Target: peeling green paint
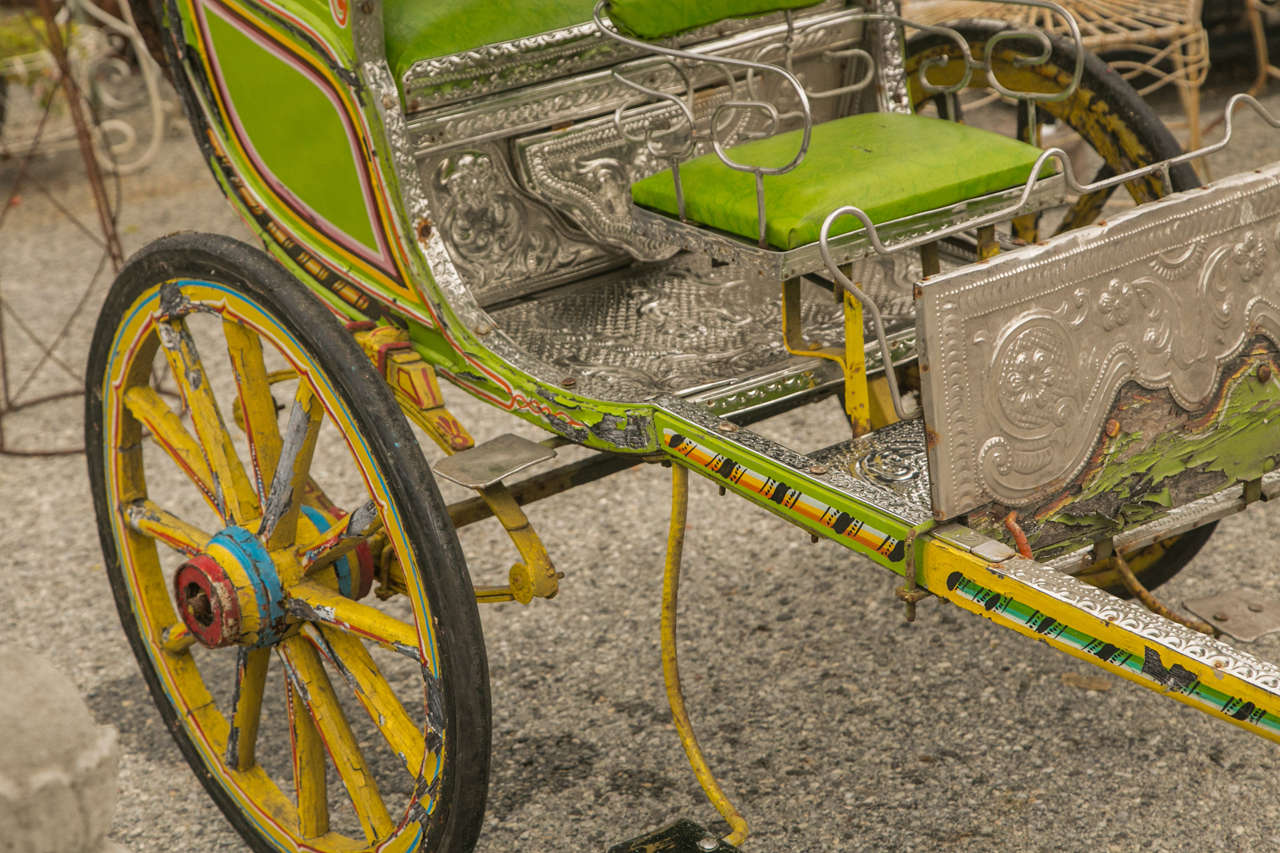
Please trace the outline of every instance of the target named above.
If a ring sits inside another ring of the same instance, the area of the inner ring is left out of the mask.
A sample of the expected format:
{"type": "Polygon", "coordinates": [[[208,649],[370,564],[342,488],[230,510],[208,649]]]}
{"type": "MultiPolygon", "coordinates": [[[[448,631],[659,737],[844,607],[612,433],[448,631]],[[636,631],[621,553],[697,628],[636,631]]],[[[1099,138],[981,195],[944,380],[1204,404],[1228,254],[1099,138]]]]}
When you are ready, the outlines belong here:
{"type": "MultiPolygon", "coordinates": [[[[1067,491],[1033,511],[1020,513],[1020,522],[1038,556],[1044,559],[1082,547],[1122,530],[1160,518],[1170,509],[1242,482],[1256,479],[1275,468],[1280,456],[1280,371],[1270,344],[1257,344],[1230,366],[1216,402],[1194,413],[1179,408],[1167,392],[1155,392],[1133,385],[1124,390],[1111,413],[1116,434],[1104,437],[1090,464],[1067,491]],[[1272,368],[1268,382],[1258,380],[1258,368],[1265,364],[1272,368]]],[[[989,535],[1006,540],[1010,539],[1002,523],[1008,507],[989,507],[970,516],[969,524],[989,535]]]]}

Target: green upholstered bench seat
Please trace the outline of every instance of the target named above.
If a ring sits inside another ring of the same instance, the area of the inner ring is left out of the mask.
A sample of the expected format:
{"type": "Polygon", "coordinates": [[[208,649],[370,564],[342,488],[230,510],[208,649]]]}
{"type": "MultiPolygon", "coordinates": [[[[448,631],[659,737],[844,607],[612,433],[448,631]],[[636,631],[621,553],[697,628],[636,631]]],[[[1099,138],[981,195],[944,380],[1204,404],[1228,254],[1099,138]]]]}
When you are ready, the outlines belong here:
{"type": "MultiPolygon", "coordinates": [[[[767,244],[784,251],[817,242],[824,217],[840,206],[856,205],[878,224],[1024,184],[1041,152],[1038,148],[1002,135],[950,121],[904,114],[865,113],[814,125],[807,157],[791,173],[764,177],[767,244]]],[[[754,175],[728,168],[712,153],[679,165],[687,220],[755,241],[759,236],[754,175]]],[[[791,160],[800,146],[800,130],[732,147],[727,153],[738,163],[779,168],[791,160]]],[[[669,169],[631,185],[634,203],[674,217],[678,213],[674,183],[669,169]]],[[[862,227],[854,217],[843,217],[832,231],[833,236],[862,227]]]]}
{"type": "Polygon", "coordinates": [[[455,54],[490,44],[510,41],[592,21],[593,0],[445,0],[386,0],[383,10],[386,52],[389,65],[398,81],[415,61],[455,54]]]}
{"type": "Polygon", "coordinates": [[[661,38],[726,19],[750,17],[787,9],[798,9],[816,4],[821,0],[610,0],[606,11],[609,18],[624,31],[646,39],[661,38]]]}

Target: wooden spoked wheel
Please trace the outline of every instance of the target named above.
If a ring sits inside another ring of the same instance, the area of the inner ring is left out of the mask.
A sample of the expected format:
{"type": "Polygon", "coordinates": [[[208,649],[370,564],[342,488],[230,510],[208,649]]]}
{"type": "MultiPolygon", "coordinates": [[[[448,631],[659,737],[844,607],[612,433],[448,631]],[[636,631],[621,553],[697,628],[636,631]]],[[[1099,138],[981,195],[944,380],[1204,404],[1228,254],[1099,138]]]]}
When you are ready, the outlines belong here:
{"type": "MultiPolygon", "coordinates": [[[[1081,181],[1098,181],[1181,154],[1181,146],[1152,109],[1127,82],[1093,54],[1086,55],[1081,83],[1068,99],[1041,102],[1034,112],[998,96],[988,83],[992,76],[1010,91],[1051,93],[1063,91],[1074,72],[1077,57],[1071,42],[1051,36],[1048,54],[1037,40],[1025,37],[992,42],[994,35],[1011,30],[1007,23],[987,20],[964,20],[945,24],[963,36],[973,57],[984,57],[989,70],[974,73],[965,90],[936,95],[924,81],[951,87],[963,78],[962,52],[956,41],[942,34],[924,33],[909,40],[905,63],[914,107],[920,112],[979,124],[1031,141],[1068,150],[1081,181]],[[1039,60],[1029,65],[1022,60],[1033,55],[1039,60]],[[983,104],[977,109],[966,109],[966,105],[983,104]]],[[[1169,192],[1162,177],[1155,175],[1084,195],[1045,222],[1035,215],[1011,222],[1011,235],[1029,243],[1097,221],[1118,191],[1136,204],[1154,200],[1169,192]]],[[[1216,521],[1126,555],[1127,562],[1143,585],[1150,590],[1170,579],[1200,551],[1216,527],[1216,521]]],[[[1128,593],[1110,560],[1086,568],[1080,578],[1126,598],[1128,593]]],[[[1172,189],[1179,192],[1201,185],[1193,167],[1184,163],[1170,169],[1172,189]]]]}
{"type": "Polygon", "coordinates": [[[99,529],[117,608],[156,703],[192,767],[234,826],[256,850],[453,850],[473,847],[483,814],[488,774],[490,713],[487,668],[474,595],[453,528],[414,438],[387,389],[348,332],[320,301],[267,256],[225,237],[181,235],[160,240],[131,260],[112,287],[95,333],[88,372],[87,445],[99,529]],[[369,595],[376,574],[395,577],[396,594],[369,595]]]}

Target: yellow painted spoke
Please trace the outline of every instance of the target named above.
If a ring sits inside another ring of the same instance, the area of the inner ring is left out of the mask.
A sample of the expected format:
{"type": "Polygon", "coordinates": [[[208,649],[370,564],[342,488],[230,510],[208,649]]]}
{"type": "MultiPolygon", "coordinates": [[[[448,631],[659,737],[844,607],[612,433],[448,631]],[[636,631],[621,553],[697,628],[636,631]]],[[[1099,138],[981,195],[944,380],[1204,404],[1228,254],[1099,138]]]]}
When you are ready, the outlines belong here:
{"type": "Polygon", "coordinates": [[[180,552],[190,555],[200,553],[208,544],[212,536],[199,528],[186,522],[147,499],[138,499],[122,508],[126,522],[134,531],[157,540],[180,552]]]}
{"type": "Polygon", "coordinates": [[[322,419],[323,410],[319,401],[305,384],[300,384],[285,432],[279,461],[266,503],[259,535],[265,539],[268,550],[274,550],[292,543],[295,539],[299,509],[309,478],[309,471],[322,419]]]}
{"type": "Polygon", "coordinates": [[[300,699],[290,676],[286,676],[287,699],[292,751],[292,764],[298,808],[299,830],[302,837],[316,837],[329,831],[329,820],[327,799],[326,764],[324,746],[310,713],[300,699]]]}
{"type": "Polygon", "coordinates": [[[184,654],[198,641],[183,622],[176,622],[161,632],[162,643],[161,647],[170,655],[177,655],[184,654]]]}
{"type": "Polygon", "coordinates": [[[328,528],[319,532],[316,537],[299,549],[298,557],[304,571],[309,571],[329,565],[382,529],[382,525],[375,502],[370,500],[352,512],[341,517],[328,528]]]}
{"type": "Polygon", "coordinates": [[[190,435],[176,413],[171,410],[154,390],[145,386],[136,386],[128,389],[123,396],[125,404],[132,414],[149,432],[156,443],[192,481],[199,489],[212,508],[221,516],[225,517],[225,509],[220,503],[216,486],[199,444],[190,435]]]}
{"type": "Polygon", "coordinates": [[[223,328],[237,387],[240,412],[243,418],[253,472],[253,485],[261,500],[265,501],[269,484],[268,478],[275,472],[280,458],[281,440],[274,401],[270,392],[270,383],[263,356],[261,340],[257,334],[240,323],[224,319],[223,328]]]}
{"type": "Polygon", "coordinates": [[[308,640],[297,635],[284,639],[279,648],[298,696],[309,711],[320,737],[344,784],[367,839],[373,841],[390,833],[393,824],[373,778],[365,763],[361,750],[337,699],[318,653],[308,640]]]}
{"type": "MultiPolygon", "coordinates": [[[[401,758],[410,774],[415,778],[422,772],[425,749],[424,735],[419,726],[414,723],[360,639],[331,626],[319,625],[318,645],[321,652],[343,676],[393,751],[401,758]]],[[[440,748],[439,733],[433,733],[433,748],[440,748]]]]}
{"type": "Polygon", "coordinates": [[[344,597],[335,590],[309,580],[305,580],[289,588],[290,598],[286,603],[286,609],[298,619],[327,624],[372,640],[393,651],[399,652],[416,660],[421,660],[418,644],[418,635],[415,627],[372,607],[344,597]]]}
{"type": "Polygon", "coordinates": [[[202,452],[212,474],[220,505],[224,507],[223,516],[228,523],[242,523],[258,515],[258,500],[233,446],[193,339],[182,319],[159,325],[162,345],[174,380],[189,411],[202,452]]]}
{"type": "Polygon", "coordinates": [[[241,647],[238,655],[236,681],[230,731],[228,737],[225,760],[232,769],[245,770],[255,764],[255,751],[270,650],[266,648],[249,649],[241,647]]]}

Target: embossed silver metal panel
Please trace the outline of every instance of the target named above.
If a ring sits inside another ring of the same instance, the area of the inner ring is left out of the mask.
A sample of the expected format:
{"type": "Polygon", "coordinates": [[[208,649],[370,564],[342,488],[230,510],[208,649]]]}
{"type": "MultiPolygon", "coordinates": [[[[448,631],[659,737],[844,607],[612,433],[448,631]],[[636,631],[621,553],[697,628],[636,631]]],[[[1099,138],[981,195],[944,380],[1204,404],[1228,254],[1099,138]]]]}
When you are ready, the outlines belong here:
{"type": "Polygon", "coordinates": [[[923,423],[918,419],[898,422],[856,439],[809,454],[818,464],[843,471],[865,484],[879,496],[875,503],[890,510],[900,517],[918,522],[931,518],[928,468],[925,447],[925,432],[923,423]]]}
{"type": "MultiPolygon", "coordinates": [[[[747,275],[741,270],[666,264],[651,268],[639,267],[570,286],[491,312],[495,322],[521,347],[575,381],[587,379],[609,399],[648,399],[660,394],[686,394],[742,376],[777,369],[789,363],[816,361],[790,356],[782,345],[780,284],[747,275]]],[[[829,345],[844,340],[841,310],[829,295],[815,287],[803,304],[805,335],[829,345]]]]}
{"type": "Polygon", "coordinates": [[[509,172],[505,150],[496,144],[485,144],[434,155],[421,162],[426,192],[437,214],[436,225],[459,272],[465,277],[480,304],[490,304],[617,265],[623,257],[570,226],[556,212],[520,190],[509,172]]]}
{"type": "MultiPolygon", "coordinates": [[[[634,57],[636,53],[600,36],[593,21],[515,40],[485,45],[459,53],[419,60],[405,73],[403,81],[406,100],[411,111],[459,100],[473,98],[597,68],[634,57]]],[[[723,37],[765,25],[777,27],[783,16],[778,13],[753,20],[729,19],[686,33],[677,42],[681,44],[693,44],[723,37]]],[[[840,0],[828,0],[806,12],[818,13],[831,12],[841,8],[840,0]]]]}
{"type": "MultiPolygon", "coordinates": [[[[636,103],[636,92],[615,79],[612,71],[606,69],[553,79],[475,100],[418,112],[408,122],[420,155],[440,147],[542,130],[553,125],[596,117],[636,103]]],[[[806,27],[797,31],[796,61],[818,56],[834,46],[847,44],[856,33],[845,14],[831,12],[803,18],[806,27]]],[[[775,23],[765,26],[756,21],[752,28],[699,46],[699,50],[729,56],[751,58],[774,49],[785,32],[785,24],[775,23]]],[[[615,70],[663,91],[682,91],[686,82],[666,60],[650,57],[622,62],[615,70]]],[[[696,89],[721,84],[724,72],[705,63],[691,72],[696,89]]]]}
{"type": "MultiPolygon", "coordinates": [[[[593,237],[609,245],[619,246],[639,260],[660,260],[673,256],[680,248],[669,240],[657,240],[635,226],[630,194],[630,184],[670,166],[669,162],[655,156],[646,146],[629,141],[617,132],[619,126],[633,139],[652,126],[669,127],[676,124],[677,108],[664,105],[652,105],[625,113],[616,124],[612,115],[580,124],[570,129],[553,131],[516,140],[513,145],[516,168],[525,187],[566,214],[593,237]]],[[[706,128],[712,111],[729,97],[727,86],[699,98],[697,135],[704,140],[697,154],[708,151],[706,128]]],[[[750,127],[742,120],[739,135],[750,127]]]]}
{"type": "Polygon", "coordinates": [[[1280,165],[1137,208],[1112,220],[937,277],[922,285],[918,317],[925,416],[937,439],[930,446],[930,468],[936,517],[950,518],[991,501],[1019,507],[1046,497],[1067,484],[1084,466],[1122,383],[1133,380],[1150,389],[1168,389],[1177,402],[1190,410],[1207,402],[1217,387],[1222,366],[1253,336],[1261,333],[1280,343],[1280,165]]]}

